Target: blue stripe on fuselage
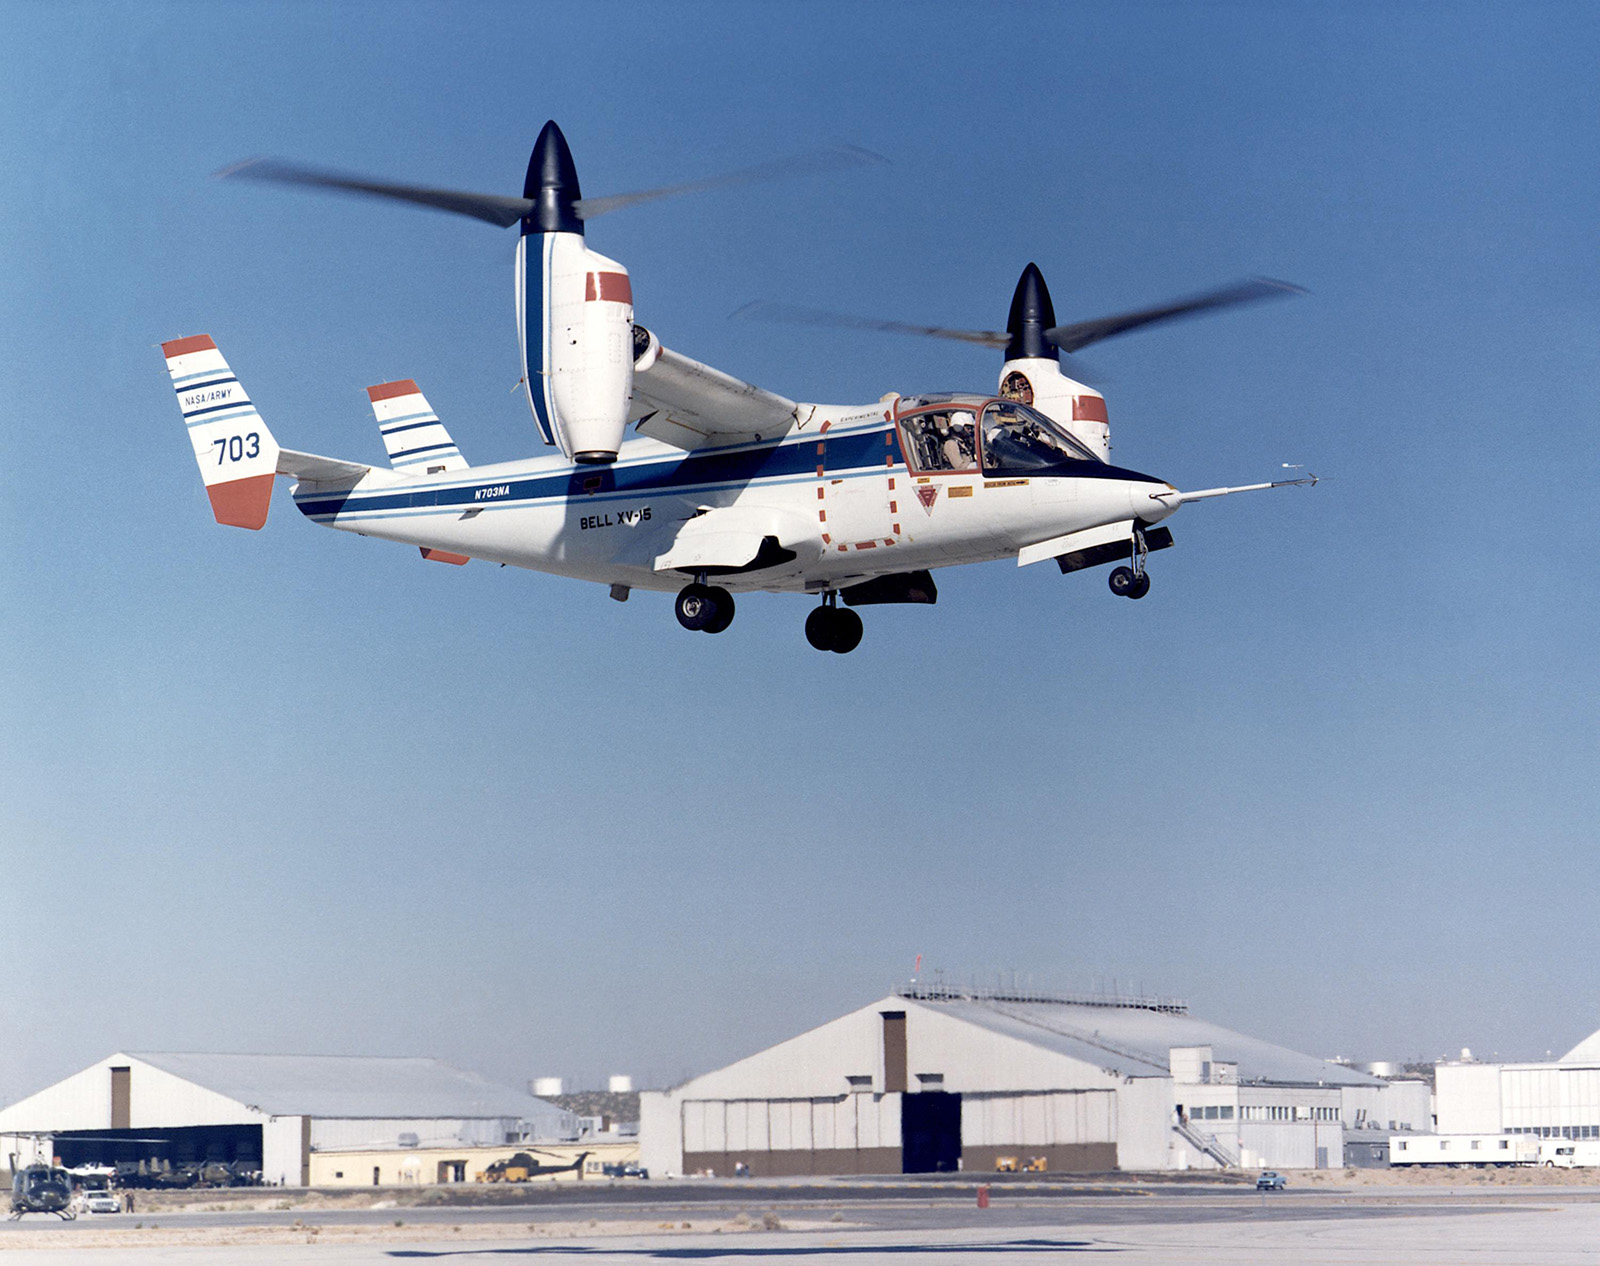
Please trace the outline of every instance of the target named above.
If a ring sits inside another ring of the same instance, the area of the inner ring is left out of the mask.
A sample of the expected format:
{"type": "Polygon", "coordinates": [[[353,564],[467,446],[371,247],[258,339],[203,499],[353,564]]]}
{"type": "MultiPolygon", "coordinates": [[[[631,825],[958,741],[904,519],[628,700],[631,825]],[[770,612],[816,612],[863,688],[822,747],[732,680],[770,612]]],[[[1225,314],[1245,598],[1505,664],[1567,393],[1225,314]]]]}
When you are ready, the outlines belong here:
{"type": "MultiPolygon", "coordinates": [[[[817,479],[816,435],[804,435],[780,443],[746,447],[733,451],[705,451],[609,466],[565,466],[549,472],[517,477],[478,475],[471,482],[433,483],[415,488],[296,495],[296,503],[305,516],[321,520],[344,514],[440,513],[470,508],[486,509],[559,498],[581,503],[661,493],[683,493],[712,486],[739,486],[766,480],[817,479]],[[482,489],[506,487],[506,493],[486,499],[477,496],[482,489]],[[586,493],[584,484],[599,478],[601,487],[586,493]]],[[[885,427],[827,435],[826,478],[893,472],[884,467],[885,445],[885,427]]],[[[1070,477],[1159,482],[1146,475],[1090,460],[1065,462],[1031,477],[1070,477]]],[[[904,477],[905,467],[894,468],[904,477]]]]}

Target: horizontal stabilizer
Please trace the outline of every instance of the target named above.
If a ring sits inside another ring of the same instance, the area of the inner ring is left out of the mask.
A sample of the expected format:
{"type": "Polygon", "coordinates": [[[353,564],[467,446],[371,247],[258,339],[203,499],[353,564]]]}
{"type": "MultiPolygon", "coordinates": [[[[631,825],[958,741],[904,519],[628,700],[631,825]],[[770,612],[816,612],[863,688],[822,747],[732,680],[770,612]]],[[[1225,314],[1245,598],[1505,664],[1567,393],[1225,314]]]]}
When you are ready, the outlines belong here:
{"type": "Polygon", "coordinates": [[[370,465],[288,450],[279,450],[276,467],[277,473],[289,475],[304,483],[327,484],[353,484],[373,470],[370,465]]]}
{"type": "Polygon", "coordinates": [[[468,463],[414,381],[409,379],[368,387],[367,392],[394,470],[412,474],[432,474],[468,468],[468,463]]]}
{"type": "Polygon", "coordinates": [[[162,348],[199,469],[218,523],[257,530],[266,523],[279,455],[277,443],[210,336],[200,335],[164,342],[162,348]]]}

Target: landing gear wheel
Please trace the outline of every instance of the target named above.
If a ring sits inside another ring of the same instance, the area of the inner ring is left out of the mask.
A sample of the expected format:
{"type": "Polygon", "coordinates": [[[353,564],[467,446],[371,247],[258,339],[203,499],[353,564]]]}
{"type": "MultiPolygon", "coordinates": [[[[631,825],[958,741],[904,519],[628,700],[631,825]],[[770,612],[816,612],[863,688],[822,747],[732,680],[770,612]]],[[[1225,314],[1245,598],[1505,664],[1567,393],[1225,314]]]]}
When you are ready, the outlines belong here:
{"type": "Polygon", "coordinates": [[[807,617],[805,624],[805,635],[810,645],[820,651],[829,651],[833,649],[834,630],[834,608],[826,606],[821,606],[814,609],[807,617]]]}
{"type": "Polygon", "coordinates": [[[855,649],[861,642],[865,630],[860,616],[852,610],[835,608],[833,612],[833,642],[830,650],[839,654],[845,654],[855,649]]]}
{"type": "Polygon", "coordinates": [[[862,640],[864,627],[860,616],[851,610],[830,605],[823,605],[813,610],[807,618],[805,625],[806,637],[811,646],[818,650],[846,654],[856,648],[862,640]]]}
{"type": "MultiPolygon", "coordinates": [[[[1132,569],[1126,566],[1118,566],[1111,571],[1108,580],[1109,587],[1113,593],[1119,596],[1131,596],[1131,591],[1135,584],[1135,575],[1132,569]]],[[[683,618],[680,613],[680,620],[683,618]]]]}
{"type": "Polygon", "coordinates": [[[714,589],[699,583],[691,583],[678,593],[675,603],[675,614],[681,626],[691,631],[703,631],[717,617],[718,607],[714,589]]]}
{"type": "Polygon", "coordinates": [[[708,591],[715,606],[715,613],[709,621],[704,624],[703,631],[712,634],[716,634],[726,630],[732,623],[735,612],[734,598],[726,589],[719,587],[711,587],[708,591]]]}
{"type": "Polygon", "coordinates": [[[1126,594],[1129,599],[1141,599],[1149,592],[1151,583],[1148,573],[1139,573],[1134,579],[1126,594]]]}

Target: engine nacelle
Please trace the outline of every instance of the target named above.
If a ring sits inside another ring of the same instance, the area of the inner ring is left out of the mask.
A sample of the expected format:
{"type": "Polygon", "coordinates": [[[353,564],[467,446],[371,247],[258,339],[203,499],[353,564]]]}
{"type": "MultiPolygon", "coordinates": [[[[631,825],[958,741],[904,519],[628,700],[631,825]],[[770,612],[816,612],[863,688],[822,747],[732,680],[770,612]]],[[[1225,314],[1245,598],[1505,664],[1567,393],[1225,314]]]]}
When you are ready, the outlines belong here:
{"type": "Polygon", "coordinates": [[[623,266],[587,248],[583,237],[577,232],[526,233],[517,243],[518,328],[528,400],[544,438],[578,463],[609,463],[616,459],[625,431],[633,381],[633,310],[630,277],[623,266]]]}
{"type": "Polygon", "coordinates": [[[1001,369],[998,394],[1032,406],[1065,428],[1092,452],[1110,462],[1109,424],[1104,397],[1097,391],[1064,375],[1054,357],[1030,357],[1008,360],[1001,369]]]}

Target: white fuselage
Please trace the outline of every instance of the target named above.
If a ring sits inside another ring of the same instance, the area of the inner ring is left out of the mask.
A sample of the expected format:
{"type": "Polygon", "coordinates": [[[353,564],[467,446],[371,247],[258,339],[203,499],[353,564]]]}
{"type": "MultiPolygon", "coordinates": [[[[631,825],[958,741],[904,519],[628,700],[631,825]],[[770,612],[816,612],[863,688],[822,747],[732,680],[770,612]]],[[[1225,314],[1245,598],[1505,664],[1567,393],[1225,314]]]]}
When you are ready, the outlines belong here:
{"type": "Polygon", "coordinates": [[[807,421],[779,439],[689,452],[646,438],[626,442],[613,465],[580,465],[555,455],[418,477],[375,469],[350,488],[299,482],[293,496],[307,518],[341,530],[558,575],[649,590],[679,590],[692,572],[658,565],[688,521],[710,510],[738,510],[734,518],[772,536],[792,559],[773,568],[717,575],[717,583],[735,592],[833,590],[879,575],[1014,557],[1021,548],[1068,533],[1123,521],[1157,522],[1177,508],[1170,484],[1096,462],[1072,463],[1071,473],[986,475],[908,470],[891,406],[804,407],[796,412],[807,421]]]}

